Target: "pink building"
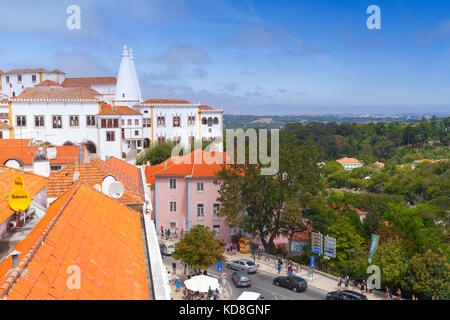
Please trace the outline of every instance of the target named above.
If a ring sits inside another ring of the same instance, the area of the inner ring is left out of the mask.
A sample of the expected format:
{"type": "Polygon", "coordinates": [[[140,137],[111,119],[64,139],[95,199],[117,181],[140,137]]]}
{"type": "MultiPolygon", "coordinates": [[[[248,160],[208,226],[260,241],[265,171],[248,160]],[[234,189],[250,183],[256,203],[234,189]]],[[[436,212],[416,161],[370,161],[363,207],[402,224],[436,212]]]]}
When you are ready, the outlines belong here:
{"type": "Polygon", "coordinates": [[[196,150],[187,156],[171,158],[156,166],[149,166],[145,168],[145,173],[153,208],[151,213],[159,232],[160,228],[170,228],[172,234],[186,232],[198,224],[206,226],[215,231],[217,236],[226,242],[230,242],[230,238],[236,231],[235,226],[228,224],[225,218],[221,218],[215,215],[215,211],[221,203],[217,202],[219,186],[214,184],[215,173],[221,169],[221,164],[226,158],[226,153],[208,152],[196,150]],[[214,163],[210,160],[214,158],[214,163]]]}

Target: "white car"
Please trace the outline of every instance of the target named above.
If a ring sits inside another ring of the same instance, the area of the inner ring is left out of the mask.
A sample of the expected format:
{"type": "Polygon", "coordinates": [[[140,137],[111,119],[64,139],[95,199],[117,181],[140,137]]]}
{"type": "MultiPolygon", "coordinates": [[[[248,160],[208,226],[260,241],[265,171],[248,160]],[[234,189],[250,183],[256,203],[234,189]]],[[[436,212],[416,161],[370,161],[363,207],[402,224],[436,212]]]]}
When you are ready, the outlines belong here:
{"type": "Polygon", "coordinates": [[[237,300],[264,300],[264,298],[262,294],[256,292],[248,291],[243,291],[239,297],[238,296],[237,300]]]}

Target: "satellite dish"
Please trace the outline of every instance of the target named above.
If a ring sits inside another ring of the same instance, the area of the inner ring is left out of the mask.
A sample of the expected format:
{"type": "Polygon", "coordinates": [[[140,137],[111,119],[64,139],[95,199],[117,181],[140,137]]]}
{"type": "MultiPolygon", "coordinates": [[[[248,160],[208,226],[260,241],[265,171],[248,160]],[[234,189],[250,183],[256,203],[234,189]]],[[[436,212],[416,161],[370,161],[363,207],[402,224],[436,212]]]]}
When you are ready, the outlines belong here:
{"type": "Polygon", "coordinates": [[[101,185],[97,184],[94,186],[94,189],[101,192],[102,188],[101,189],[101,185]]]}
{"type": "Polygon", "coordinates": [[[57,150],[56,147],[47,147],[47,155],[48,159],[56,159],[57,154],[57,150]]]}
{"type": "Polygon", "coordinates": [[[107,195],[109,195],[108,190],[110,184],[116,181],[115,177],[111,175],[107,175],[103,180],[102,184],[101,185],[102,192],[107,195]]]}
{"type": "Polygon", "coordinates": [[[80,177],[80,175],[79,171],[75,171],[73,178],[73,181],[77,181],[80,177]]]}
{"type": "Polygon", "coordinates": [[[22,169],[22,165],[21,164],[18,160],[14,159],[12,159],[8,160],[8,161],[4,163],[4,165],[15,169],[22,169]]]}
{"type": "Polygon", "coordinates": [[[111,183],[108,188],[108,195],[113,198],[116,199],[120,199],[123,195],[125,190],[123,185],[121,182],[117,182],[117,181],[111,183]]]}

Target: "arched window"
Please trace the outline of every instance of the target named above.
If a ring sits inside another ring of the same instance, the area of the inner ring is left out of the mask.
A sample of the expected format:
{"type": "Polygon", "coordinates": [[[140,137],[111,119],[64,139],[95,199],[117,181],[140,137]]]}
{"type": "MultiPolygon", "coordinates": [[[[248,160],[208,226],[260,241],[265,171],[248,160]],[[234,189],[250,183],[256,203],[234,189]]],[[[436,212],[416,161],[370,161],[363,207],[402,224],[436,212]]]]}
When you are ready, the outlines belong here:
{"type": "Polygon", "coordinates": [[[217,117],[215,117],[214,120],[213,124],[214,122],[214,126],[215,125],[219,124],[219,121],[217,117]]]}
{"type": "Polygon", "coordinates": [[[202,124],[205,125],[207,124],[207,120],[204,116],[204,118],[202,118],[202,124]]]}
{"type": "Polygon", "coordinates": [[[208,126],[212,126],[212,118],[210,118],[212,117],[208,118],[208,126]]]}

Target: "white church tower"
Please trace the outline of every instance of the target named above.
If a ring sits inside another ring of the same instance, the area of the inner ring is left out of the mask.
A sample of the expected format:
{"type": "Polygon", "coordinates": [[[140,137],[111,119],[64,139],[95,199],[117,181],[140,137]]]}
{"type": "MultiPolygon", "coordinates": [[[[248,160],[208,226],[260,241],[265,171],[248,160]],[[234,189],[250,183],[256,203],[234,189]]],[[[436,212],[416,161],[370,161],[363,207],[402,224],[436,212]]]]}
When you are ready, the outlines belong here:
{"type": "Polygon", "coordinates": [[[123,50],[121,61],[117,78],[116,88],[115,92],[114,105],[123,105],[131,107],[142,102],[140,91],[139,83],[137,77],[134,65],[134,61],[131,48],[129,52],[127,45],[124,45],[123,50]]]}

